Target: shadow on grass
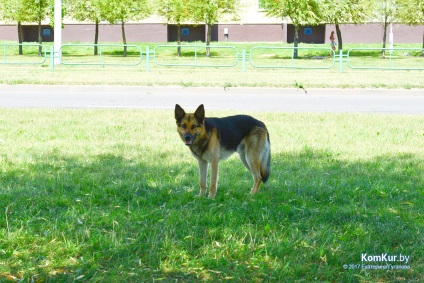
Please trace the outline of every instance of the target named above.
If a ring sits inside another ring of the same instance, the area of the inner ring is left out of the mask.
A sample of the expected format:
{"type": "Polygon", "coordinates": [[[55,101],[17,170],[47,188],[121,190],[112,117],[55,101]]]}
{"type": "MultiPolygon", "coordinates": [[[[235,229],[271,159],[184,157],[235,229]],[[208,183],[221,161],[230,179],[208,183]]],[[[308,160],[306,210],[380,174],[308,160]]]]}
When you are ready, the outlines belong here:
{"type": "Polygon", "coordinates": [[[36,162],[18,165],[6,162],[6,170],[0,174],[0,201],[2,205],[0,252],[0,281],[71,282],[151,282],[157,280],[164,282],[232,281],[253,282],[259,281],[292,282],[302,279],[308,282],[336,282],[419,281],[424,279],[422,213],[424,180],[422,174],[424,161],[411,154],[383,156],[369,160],[351,161],[340,160],[335,153],[306,148],[300,152],[273,156],[271,178],[256,196],[248,195],[252,180],[250,175],[240,162],[232,159],[221,164],[220,183],[216,201],[197,197],[197,168],[194,161],[166,166],[160,159],[147,163],[126,159],[119,155],[108,155],[77,157],[65,157],[57,153],[50,156],[38,156],[36,162]],[[363,253],[370,255],[405,255],[410,257],[409,262],[360,262],[363,253]],[[384,269],[374,270],[362,268],[362,264],[379,266],[398,265],[407,268],[399,270],[384,269]]]}

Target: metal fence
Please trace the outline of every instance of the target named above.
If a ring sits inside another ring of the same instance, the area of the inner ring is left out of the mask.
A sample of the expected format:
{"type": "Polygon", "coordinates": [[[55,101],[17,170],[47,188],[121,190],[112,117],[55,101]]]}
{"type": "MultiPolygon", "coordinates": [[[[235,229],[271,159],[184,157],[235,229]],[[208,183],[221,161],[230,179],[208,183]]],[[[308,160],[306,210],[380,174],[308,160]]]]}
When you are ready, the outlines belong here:
{"type": "Polygon", "coordinates": [[[421,56],[424,49],[418,48],[353,48],[347,51],[347,65],[352,69],[362,69],[385,70],[424,70],[424,58],[421,56]],[[381,60],[375,60],[373,59],[380,56],[381,60]]]}
{"type": "Polygon", "coordinates": [[[154,63],[158,66],[178,66],[201,67],[233,67],[237,65],[239,61],[239,53],[236,47],[228,46],[217,46],[195,45],[158,45],[153,50],[154,63]]]}
{"type": "Polygon", "coordinates": [[[106,44],[65,44],[60,47],[59,54],[60,63],[64,65],[91,65],[114,66],[136,66],[141,64],[142,60],[142,50],[140,46],[136,45],[106,44]],[[117,51],[118,47],[121,51],[117,51]]]}
{"type": "Polygon", "coordinates": [[[272,68],[309,69],[331,69],[335,64],[335,52],[330,48],[302,47],[270,47],[258,46],[252,48],[249,53],[250,55],[250,64],[255,68],[272,68]]]}
{"type": "Polygon", "coordinates": [[[1,53],[2,61],[0,61],[0,64],[15,64],[37,65],[41,65],[45,63],[47,59],[47,50],[45,46],[41,44],[33,43],[24,43],[22,44],[2,44],[1,53]]]}
{"type": "Polygon", "coordinates": [[[53,50],[52,46],[49,52],[44,45],[36,44],[3,44],[3,60],[0,64],[26,64],[43,65],[50,57],[50,65],[53,70],[57,61],[60,65],[121,66],[139,66],[145,61],[145,72],[150,72],[151,66],[164,67],[192,67],[215,68],[241,68],[242,73],[246,71],[246,67],[258,69],[331,69],[338,64],[339,72],[343,72],[343,67],[346,66],[351,69],[388,70],[424,70],[423,48],[352,48],[345,53],[341,50],[338,54],[329,48],[322,47],[303,47],[255,46],[247,51],[243,48],[240,52],[235,46],[177,45],[157,45],[152,50],[147,46],[143,48],[137,45],[109,44],[63,44],[57,54],[53,50]],[[22,47],[24,55],[18,55],[17,49],[22,47]]]}

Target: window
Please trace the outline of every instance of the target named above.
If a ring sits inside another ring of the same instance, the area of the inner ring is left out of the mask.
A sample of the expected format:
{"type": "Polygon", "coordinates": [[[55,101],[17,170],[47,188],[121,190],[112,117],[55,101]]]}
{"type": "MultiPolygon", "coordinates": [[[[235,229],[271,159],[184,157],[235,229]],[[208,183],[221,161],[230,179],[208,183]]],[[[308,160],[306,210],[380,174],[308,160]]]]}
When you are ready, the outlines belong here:
{"type": "Polygon", "coordinates": [[[187,36],[191,33],[190,32],[189,28],[181,28],[181,34],[185,36],[187,36]]]}
{"type": "Polygon", "coordinates": [[[49,28],[43,28],[42,31],[42,36],[48,37],[51,36],[51,29],[49,28]]]}
{"type": "Polygon", "coordinates": [[[312,28],[310,27],[305,27],[304,30],[304,35],[312,35],[312,28]]]}

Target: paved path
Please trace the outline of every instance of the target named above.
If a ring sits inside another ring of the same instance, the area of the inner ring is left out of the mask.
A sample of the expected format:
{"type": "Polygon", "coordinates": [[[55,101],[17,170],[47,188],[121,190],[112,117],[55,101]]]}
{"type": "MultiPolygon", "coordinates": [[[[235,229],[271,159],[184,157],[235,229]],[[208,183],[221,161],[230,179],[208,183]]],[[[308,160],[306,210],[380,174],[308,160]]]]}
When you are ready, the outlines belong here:
{"type": "Polygon", "coordinates": [[[0,85],[0,108],[122,108],[145,109],[173,109],[176,103],[187,109],[194,108],[203,103],[207,109],[222,109],[240,112],[244,110],[295,112],[346,112],[416,114],[424,114],[424,89],[408,90],[360,89],[309,89],[307,94],[301,89],[259,88],[212,88],[154,87],[98,86],[59,86],[37,85],[0,85]]]}

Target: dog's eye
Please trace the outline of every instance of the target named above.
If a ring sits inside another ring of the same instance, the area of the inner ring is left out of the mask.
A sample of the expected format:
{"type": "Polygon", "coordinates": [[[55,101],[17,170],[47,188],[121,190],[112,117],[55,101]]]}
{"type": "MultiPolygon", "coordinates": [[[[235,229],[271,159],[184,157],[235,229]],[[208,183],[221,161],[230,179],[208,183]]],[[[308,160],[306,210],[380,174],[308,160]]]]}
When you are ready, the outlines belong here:
{"type": "Polygon", "coordinates": [[[183,124],[179,126],[182,127],[184,129],[186,129],[186,124],[183,124]]]}
{"type": "Polygon", "coordinates": [[[192,125],[191,128],[193,130],[197,128],[197,125],[192,125]]]}

